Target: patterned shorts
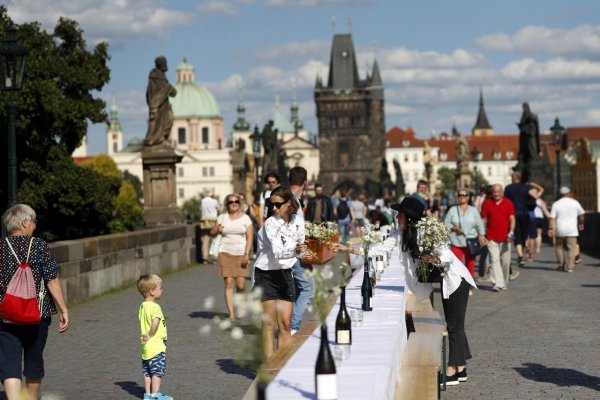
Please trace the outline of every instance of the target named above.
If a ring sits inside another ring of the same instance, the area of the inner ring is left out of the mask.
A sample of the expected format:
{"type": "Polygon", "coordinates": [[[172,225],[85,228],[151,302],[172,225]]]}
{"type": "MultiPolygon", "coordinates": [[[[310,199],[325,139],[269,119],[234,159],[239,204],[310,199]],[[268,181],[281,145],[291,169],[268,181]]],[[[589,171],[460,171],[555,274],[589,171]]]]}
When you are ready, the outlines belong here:
{"type": "Polygon", "coordinates": [[[144,376],[149,377],[153,376],[162,377],[165,375],[166,371],[167,361],[165,352],[162,352],[148,360],[142,360],[142,369],[144,376]]]}

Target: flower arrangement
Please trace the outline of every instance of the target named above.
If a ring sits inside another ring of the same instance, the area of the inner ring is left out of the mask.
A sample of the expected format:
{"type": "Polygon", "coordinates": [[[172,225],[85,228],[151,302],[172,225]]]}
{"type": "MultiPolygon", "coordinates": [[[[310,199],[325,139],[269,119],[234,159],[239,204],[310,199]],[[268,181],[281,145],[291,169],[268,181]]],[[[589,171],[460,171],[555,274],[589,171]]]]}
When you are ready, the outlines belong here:
{"type": "Polygon", "coordinates": [[[329,310],[327,304],[331,294],[338,296],[341,291],[338,285],[339,282],[334,279],[335,275],[331,264],[328,264],[321,268],[305,269],[305,276],[308,280],[312,276],[315,282],[315,293],[313,303],[309,308],[309,311],[316,310],[321,324],[325,323],[329,310]]]}
{"type": "MultiPolygon", "coordinates": [[[[419,256],[425,255],[436,256],[439,250],[450,245],[449,229],[442,223],[431,217],[427,216],[420,219],[415,225],[417,232],[417,239],[419,256]]],[[[417,265],[417,276],[425,283],[430,272],[430,265],[422,261],[417,265]]],[[[440,267],[442,270],[440,275],[443,277],[448,268],[447,264],[440,267]]]]}
{"type": "Polygon", "coordinates": [[[360,237],[363,244],[363,248],[365,257],[368,257],[368,252],[371,244],[379,240],[379,237],[376,231],[380,228],[378,224],[372,224],[366,223],[364,227],[360,227],[360,237]]]}
{"type": "Polygon", "coordinates": [[[332,259],[335,255],[329,247],[331,243],[337,243],[339,240],[339,233],[337,229],[337,225],[331,222],[322,223],[318,224],[309,222],[305,222],[305,236],[308,241],[308,245],[303,258],[302,259],[302,264],[321,265],[332,259]]]}

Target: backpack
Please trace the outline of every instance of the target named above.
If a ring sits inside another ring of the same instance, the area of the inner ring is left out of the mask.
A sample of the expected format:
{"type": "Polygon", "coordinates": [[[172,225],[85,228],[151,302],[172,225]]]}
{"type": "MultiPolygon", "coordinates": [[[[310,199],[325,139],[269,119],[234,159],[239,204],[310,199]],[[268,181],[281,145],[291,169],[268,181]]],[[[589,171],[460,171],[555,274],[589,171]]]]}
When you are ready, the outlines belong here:
{"type": "Polygon", "coordinates": [[[350,211],[346,200],[340,200],[340,201],[336,209],[337,213],[337,216],[338,220],[342,220],[346,218],[349,215],[350,211]]]}
{"type": "Polygon", "coordinates": [[[8,238],[5,238],[11,251],[16,259],[18,266],[7,287],[6,292],[0,306],[0,312],[3,322],[17,324],[38,324],[41,320],[41,311],[43,304],[44,291],[43,284],[40,293],[36,293],[36,286],[34,277],[28,261],[33,239],[33,237],[30,242],[25,263],[21,263],[12,246],[8,238]]]}

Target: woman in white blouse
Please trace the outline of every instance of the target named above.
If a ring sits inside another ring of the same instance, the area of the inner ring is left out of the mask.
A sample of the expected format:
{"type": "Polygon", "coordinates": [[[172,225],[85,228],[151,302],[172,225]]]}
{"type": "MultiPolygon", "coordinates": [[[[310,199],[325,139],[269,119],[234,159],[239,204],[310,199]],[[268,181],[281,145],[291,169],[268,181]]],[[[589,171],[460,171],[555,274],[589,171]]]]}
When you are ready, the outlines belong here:
{"type": "Polygon", "coordinates": [[[221,233],[221,239],[217,261],[218,269],[218,275],[224,279],[225,289],[225,299],[230,321],[235,321],[233,298],[234,294],[234,283],[238,292],[244,292],[246,279],[249,275],[249,270],[248,266],[249,258],[249,254],[253,241],[253,225],[251,219],[241,209],[241,200],[238,194],[231,194],[225,197],[225,204],[226,212],[222,214],[217,218],[217,222],[210,232],[213,237],[221,233]]]}
{"type": "Polygon", "coordinates": [[[274,208],[274,215],[268,218],[258,233],[258,252],[256,261],[254,265],[254,289],[259,288],[262,292],[262,302],[264,312],[268,318],[263,321],[262,333],[264,353],[267,358],[274,352],[273,336],[276,320],[279,328],[278,339],[278,347],[284,347],[291,339],[291,316],[296,294],[294,280],[291,269],[297,259],[306,250],[305,239],[304,220],[296,215],[299,206],[289,188],[280,186],[272,191],[270,197],[271,203],[274,208]]]}
{"type": "MultiPolygon", "coordinates": [[[[405,278],[408,288],[420,299],[427,298],[433,289],[431,283],[424,283],[418,282],[416,268],[420,260],[437,265],[445,264],[450,266],[442,281],[442,302],[448,331],[449,343],[449,357],[447,371],[447,385],[454,385],[467,380],[466,360],[472,358],[464,329],[464,324],[469,293],[469,289],[476,286],[471,274],[464,265],[452,252],[448,246],[437,251],[438,256],[418,256],[418,234],[414,225],[423,216],[424,206],[418,199],[407,196],[400,204],[394,204],[390,207],[397,212],[398,229],[391,234],[385,241],[374,244],[369,250],[369,255],[381,255],[385,252],[400,247],[400,261],[405,270],[405,278]]],[[[359,247],[355,248],[337,245],[338,250],[360,254],[363,250],[359,247]]]]}

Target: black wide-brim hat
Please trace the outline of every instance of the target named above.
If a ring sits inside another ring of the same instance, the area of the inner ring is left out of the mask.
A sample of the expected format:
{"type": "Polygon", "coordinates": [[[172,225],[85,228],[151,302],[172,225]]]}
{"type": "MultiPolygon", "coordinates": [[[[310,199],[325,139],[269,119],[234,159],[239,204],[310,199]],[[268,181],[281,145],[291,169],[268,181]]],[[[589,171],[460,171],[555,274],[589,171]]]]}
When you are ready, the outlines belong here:
{"type": "Polygon", "coordinates": [[[392,204],[391,207],[394,210],[405,215],[405,217],[413,222],[415,222],[422,218],[425,207],[422,201],[414,197],[405,197],[401,203],[392,204]]]}

